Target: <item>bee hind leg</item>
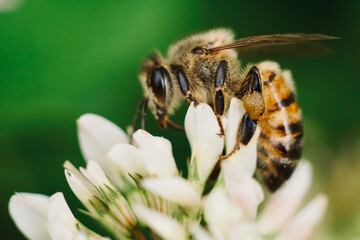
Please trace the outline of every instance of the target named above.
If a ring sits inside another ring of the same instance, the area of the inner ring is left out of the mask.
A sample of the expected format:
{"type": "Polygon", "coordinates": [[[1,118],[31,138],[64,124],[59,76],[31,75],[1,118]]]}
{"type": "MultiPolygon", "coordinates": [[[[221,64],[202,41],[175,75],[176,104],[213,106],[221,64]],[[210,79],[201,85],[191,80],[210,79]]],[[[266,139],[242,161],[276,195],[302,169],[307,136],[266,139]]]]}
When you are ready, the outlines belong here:
{"type": "Polygon", "coordinates": [[[245,113],[242,118],[239,125],[236,136],[236,142],[231,152],[227,153],[226,155],[220,156],[220,160],[226,159],[227,158],[234,154],[234,153],[240,149],[241,145],[246,146],[251,140],[256,130],[257,125],[257,121],[255,121],[251,119],[249,114],[245,113]]]}
{"type": "Polygon", "coordinates": [[[248,72],[242,85],[239,91],[234,95],[242,101],[245,109],[250,115],[251,119],[255,120],[259,120],[264,112],[265,106],[262,91],[261,77],[259,69],[254,65],[248,72]]]}

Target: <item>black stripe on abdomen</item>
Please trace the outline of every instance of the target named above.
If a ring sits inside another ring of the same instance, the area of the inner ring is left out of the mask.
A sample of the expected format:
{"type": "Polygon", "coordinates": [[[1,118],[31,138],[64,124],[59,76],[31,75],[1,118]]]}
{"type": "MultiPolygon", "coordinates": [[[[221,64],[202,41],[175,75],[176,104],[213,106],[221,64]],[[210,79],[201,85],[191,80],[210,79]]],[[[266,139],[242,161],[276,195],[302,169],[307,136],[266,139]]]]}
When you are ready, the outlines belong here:
{"type": "Polygon", "coordinates": [[[296,168],[297,160],[296,162],[285,159],[285,162],[284,159],[272,159],[272,164],[275,169],[276,169],[276,173],[278,174],[281,179],[285,180],[289,179],[294,170],[295,166],[296,168]]]}
{"type": "Polygon", "coordinates": [[[272,113],[280,111],[280,110],[288,107],[292,104],[296,102],[296,98],[294,93],[292,91],[287,97],[276,103],[275,103],[273,108],[268,109],[268,113],[272,113]]]}
{"type": "Polygon", "coordinates": [[[279,108],[285,108],[289,106],[296,101],[295,93],[291,92],[288,97],[287,97],[276,103],[276,106],[279,108]]]}
{"type": "Polygon", "coordinates": [[[285,145],[283,143],[279,143],[273,144],[272,145],[281,155],[283,158],[287,158],[290,160],[295,160],[300,158],[302,154],[303,148],[303,141],[302,139],[303,135],[301,132],[301,134],[294,138],[293,137],[293,141],[290,145],[289,149],[286,149],[285,145]]]}
{"type": "Polygon", "coordinates": [[[284,135],[288,135],[298,133],[303,131],[303,125],[301,120],[293,123],[288,124],[280,125],[274,128],[281,131],[284,135]]]}
{"type": "Polygon", "coordinates": [[[270,138],[270,137],[261,131],[259,137],[259,138],[267,140],[271,139],[270,138]]]}
{"type": "Polygon", "coordinates": [[[262,144],[258,144],[257,149],[257,153],[261,153],[263,156],[268,157],[269,156],[268,152],[262,144]]]}
{"type": "Polygon", "coordinates": [[[276,75],[274,72],[272,72],[268,79],[268,80],[263,82],[264,85],[270,85],[271,83],[274,79],[276,75]]]}

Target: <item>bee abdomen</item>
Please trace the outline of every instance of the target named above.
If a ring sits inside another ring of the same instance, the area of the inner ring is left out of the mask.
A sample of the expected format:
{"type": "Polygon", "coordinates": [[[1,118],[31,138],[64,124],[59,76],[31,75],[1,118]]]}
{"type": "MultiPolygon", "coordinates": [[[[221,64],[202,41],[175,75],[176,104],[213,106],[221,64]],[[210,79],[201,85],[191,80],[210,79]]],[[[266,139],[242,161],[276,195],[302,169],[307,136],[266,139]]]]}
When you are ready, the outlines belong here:
{"type": "Polygon", "coordinates": [[[303,128],[301,112],[297,103],[295,94],[291,88],[287,85],[281,75],[274,76],[274,74],[269,74],[268,81],[264,82],[263,87],[263,94],[266,107],[263,117],[258,123],[261,129],[257,147],[258,159],[257,168],[268,188],[272,191],[276,190],[290,177],[296,166],[302,154],[303,146],[303,128]]]}
{"type": "Polygon", "coordinates": [[[286,158],[290,160],[296,160],[300,158],[302,154],[303,147],[303,143],[302,139],[303,135],[302,132],[291,140],[286,139],[285,138],[283,142],[272,142],[271,145],[276,149],[278,153],[282,158],[286,158]]]}
{"type": "Polygon", "coordinates": [[[301,156],[303,147],[302,133],[298,132],[296,137],[286,136],[288,137],[273,139],[269,136],[261,132],[258,143],[257,150],[257,168],[263,179],[268,188],[272,191],[277,190],[291,175],[297,164],[298,160],[301,156]]]}

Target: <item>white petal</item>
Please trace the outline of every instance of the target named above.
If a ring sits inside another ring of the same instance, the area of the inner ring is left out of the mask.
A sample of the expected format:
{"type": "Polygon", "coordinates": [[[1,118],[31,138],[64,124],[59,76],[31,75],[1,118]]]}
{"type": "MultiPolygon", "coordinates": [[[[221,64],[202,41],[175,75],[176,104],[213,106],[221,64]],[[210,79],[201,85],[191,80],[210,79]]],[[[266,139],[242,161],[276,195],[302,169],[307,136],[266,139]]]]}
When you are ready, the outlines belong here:
{"type": "Polygon", "coordinates": [[[172,153],[172,149],[170,141],[162,137],[155,137],[145,131],[140,129],[134,133],[133,137],[134,145],[137,146],[140,151],[142,158],[142,162],[150,176],[173,176],[178,174],[177,167],[172,153]]]}
{"type": "Polygon", "coordinates": [[[327,197],[323,194],[319,194],[304,207],[300,212],[296,214],[284,228],[280,235],[275,239],[280,240],[288,240],[286,239],[300,240],[309,239],[311,236],[314,229],[321,221],[325,213],[327,206],[328,202],[327,197]]]}
{"type": "Polygon", "coordinates": [[[274,194],[269,200],[263,211],[263,213],[259,221],[260,228],[263,234],[270,234],[275,232],[282,228],[286,222],[290,219],[300,206],[307,192],[310,187],[312,180],[311,166],[309,162],[302,160],[304,161],[300,161],[297,167],[289,180],[277,191],[274,194]]]}
{"type": "Polygon", "coordinates": [[[122,185],[119,181],[117,169],[115,168],[113,163],[107,159],[107,154],[111,147],[119,143],[128,143],[129,139],[127,135],[120,128],[110,121],[98,115],[92,114],[85,114],[80,117],[77,121],[78,129],[78,134],[79,142],[82,153],[84,157],[87,161],[93,160],[99,163],[106,175],[110,177],[116,184],[122,185]]]}
{"type": "Polygon", "coordinates": [[[222,162],[222,168],[224,172],[224,176],[226,188],[228,194],[230,199],[239,206],[241,207],[244,213],[244,218],[252,221],[256,218],[257,214],[257,209],[258,205],[262,202],[264,198],[264,194],[262,189],[260,185],[250,174],[244,173],[235,168],[230,164],[226,162],[222,162]]]}
{"type": "Polygon", "coordinates": [[[129,173],[133,175],[138,174],[145,177],[152,176],[171,176],[178,175],[178,171],[172,153],[171,143],[163,137],[155,137],[143,130],[139,130],[134,133],[133,138],[134,144],[135,146],[127,144],[117,144],[108,152],[109,159],[117,163],[117,164],[125,175],[129,173]]]}
{"type": "MultiPolygon", "coordinates": [[[[240,149],[231,155],[226,161],[231,164],[240,171],[243,171],[253,175],[256,168],[257,156],[257,143],[258,137],[260,133],[260,129],[258,126],[252,138],[248,144],[244,145],[240,143],[240,149]]],[[[232,151],[235,145],[239,126],[242,118],[245,113],[245,110],[241,101],[235,98],[232,98],[231,102],[227,117],[228,121],[225,138],[226,138],[226,152],[228,153],[232,151]]]]}
{"type": "Polygon", "coordinates": [[[227,112],[227,126],[225,130],[226,151],[227,153],[231,152],[235,145],[237,136],[238,128],[240,124],[240,122],[243,116],[246,112],[243,106],[243,105],[242,101],[236,98],[232,98],[230,104],[229,108],[227,112]]]}
{"type": "Polygon", "coordinates": [[[64,172],[67,173],[68,173],[69,176],[66,177],[76,178],[78,182],[79,181],[83,183],[82,184],[92,192],[97,195],[97,191],[93,183],[91,183],[89,179],[84,176],[77,168],[73,166],[71,162],[67,161],[64,162],[63,166],[65,170],[68,170],[64,172]],[[76,176],[71,176],[74,175],[76,176]]]}
{"type": "Polygon", "coordinates": [[[199,226],[195,228],[192,232],[193,236],[195,240],[213,240],[207,231],[203,228],[199,226]]]}
{"type": "Polygon", "coordinates": [[[138,219],[153,230],[157,234],[163,239],[180,240],[188,239],[187,234],[183,226],[174,219],[164,214],[154,210],[148,208],[142,205],[133,205],[133,210],[138,219]]]}
{"type": "Polygon", "coordinates": [[[165,199],[178,204],[181,206],[188,208],[197,208],[201,206],[201,196],[191,184],[183,178],[175,176],[175,177],[150,178],[147,178],[142,181],[142,186],[147,190],[151,192],[160,196],[165,199]]]}
{"type": "Polygon", "coordinates": [[[64,170],[66,178],[66,179],[71,189],[78,199],[82,202],[84,206],[90,210],[92,207],[90,203],[89,204],[89,199],[93,198],[93,197],[98,195],[98,194],[95,189],[93,192],[89,187],[91,184],[88,180],[84,178],[85,179],[80,178],[75,174],[66,169],[64,170]]]}
{"type": "Polygon", "coordinates": [[[135,146],[128,144],[118,144],[111,148],[111,149],[108,154],[109,159],[113,161],[119,166],[121,170],[120,171],[126,176],[129,174],[134,176],[134,175],[138,174],[142,176],[146,176],[147,174],[146,168],[143,164],[141,153],[135,146]]]}
{"type": "Polygon", "coordinates": [[[226,161],[239,171],[248,173],[251,177],[254,173],[256,168],[257,160],[257,143],[258,137],[260,133],[260,129],[258,126],[253,136],[249,143],[246,145],[240,144],[240,149],[230,156],[226,161]]]}
{"type": "Polygon", "coordinates": [[[148,173],[148,176],[174,176],[178,175],[178,172],[176,164],[174,159],[173,156],[169,157],[164,155],[159,151],[155,151],[151,149],[141,149],[142,161],[148,173]]]}
{"type": "Polygon", "coordinates": [[[90,160],[87,164],[87,165],[86,169],[82,168],[80,168],[81,173],[92,183],[97,186],[105,185],[110,186],[111,186],[111,184],[100,166],[97,162],[90,160]]]}
{"type": "Polygon", "coordinates": [[[77,235],[76,240],[88,240],[88,239],[85,233],[81,232],[77,235]]]}
{"type": "Polygon", "coordinates": [[[162,150],[165,153],[169,155],[169,157],[172,156],[172,147],[170,141],[162,137],[157,137],[152,135],[144,130],[140,129],[133,134],[133,144],[139,148],[158,148],[162,150]]]}
{"type": "Polygon", "coordinates": [[[229,240],[239,240],[237,239],[246,240],[260,240],[264,239],[262,238],[259,230],[257,225],[253,222],[244,222],[239,224],[238,224],[233,228],[232,228],[230,233],[229,240]]]}
{"type": "Polygon", "coordinates": [[[205,199],[204,206],[204,215],[205,219],[209,226],[211,232],[215,239],[227,239],[230,230],[237,222],[241,220],[243,213],[240,207],[239,207],[230,200],[224,190],[220,188],[214,188],[210,193],[205,199]]]}
{"type": "Polygon", "coordinates": [[[18,193],[10,198],[9,205],[9,211],[11,216],[19,230],[29,239],[36,239],[43,240],[50,239],[50,236],[47,230],[47,223],[48,221],[47,214],[49,203],[49,197],[41,194],[25,193],[18,193]]]}
{"type": "Polygon", "coordinates": [[[200,104],[195,107],[193,103],[192,103],[189,108],[185,118],[185,130],[191,146],[192,153],[191,162],[195,159],[197,168],[199,175],[200,180],[203,184],[206,180],[217,161],[222,152],[224,144],[223,137],[220,137],[220,128],[216,117],[212,109],[206,104],[200,104]]]}
{"type": "Polygon", "coordinates": [[[77,222],[67,204],[62,193],[58,192],[50,197],[50,201],[48,213],[48,217],[49,221],[48,228],[52,240],[71,240],[75,239],[78,234],[78,231],[76,227],[77,222]]]}

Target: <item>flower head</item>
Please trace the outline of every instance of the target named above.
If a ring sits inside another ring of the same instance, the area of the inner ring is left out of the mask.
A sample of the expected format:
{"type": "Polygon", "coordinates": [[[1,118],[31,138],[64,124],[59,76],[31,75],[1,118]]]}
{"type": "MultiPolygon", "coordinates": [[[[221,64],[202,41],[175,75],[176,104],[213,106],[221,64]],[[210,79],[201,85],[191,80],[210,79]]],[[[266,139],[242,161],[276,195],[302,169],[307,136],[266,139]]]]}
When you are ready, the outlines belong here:
{"type": "Polygon", "coordinates": [[[255,178],[257,138],[259,134],[258,128],[249,143],[245,145],[236,142],[236,133],[241,119],[245,113],[240,100],[232,99],[227,116],[222,119],[225,129],[225,136],[221,135],[218,120],[209,106],[204,104],[190,106],[185,119],[185,128],[192,151],[189,164],[188,176],[182,176],[176,167],[170,142],[162,137],[156,137],[143,130],[137,130],[130,139],[121,129],[111,122],[95,114],[85,114],[77,121],[80,146],[87,163],[86,168],[76,169],[69,161],[64,164],[66,178],[72,190],[85,207],[84,212],[102,225],[107,232],[106,236],[101,236],[91,231],[74,218],[61,193],[57,193],[50,197],[37,194],[20,193],[13,196],[9,204],[10,213],[19,229],[30,239],[104,239],[108,236],[112,239],[183,239],[305,239],[310,236],[314,228],[321,220],[327,205],[327,197],[321,193],[300,210],[302,202],[311,184],[311,164],[303,160],[288,181],[267,200],[262,211],[257,210],[264,199],[263,188],[255,178]],[[213,185],[209,187],[209,181],[217,165],[222,167],[213,185]],[[226,153],[233,153],[218,164],[225,147],[226,153]],[[235,144],[239,145],[236,151],[232,152],[235,144]]]}

